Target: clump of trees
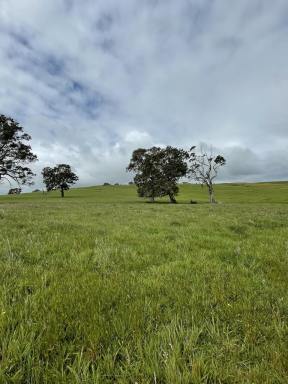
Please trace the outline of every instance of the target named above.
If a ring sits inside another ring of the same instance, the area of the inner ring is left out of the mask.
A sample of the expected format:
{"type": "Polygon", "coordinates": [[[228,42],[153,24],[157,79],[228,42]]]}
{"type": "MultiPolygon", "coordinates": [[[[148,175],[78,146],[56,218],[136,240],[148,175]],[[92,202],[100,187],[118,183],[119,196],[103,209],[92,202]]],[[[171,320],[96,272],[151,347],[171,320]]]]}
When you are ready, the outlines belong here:
{"type": "Polygon", "coordinates": [[[206,185],[208,189],[209,197],[211,203],[216,203],[214,188],[214,181],[217,176],[220,167],[225,165],[226,161],[223,156],[219,155],[214,156],[201,149],[200,153],[195,152],[196,146],[191,147],[189,151],[168,146],[166,148],[154,147],[147,149],[140,148],[134,151],[129,164],[127,170],[135,173],[134,182],[137,187],[138,196],[149,198],[152,203],[158,197],[169,196],[171,203],[176,203],[176,196],[178,193],[178,183],[180,178],[187,177],[194,180],[202,185],[206,185]]]}
{"type": "MultiPolygon", "coordinates": [[[[29,141],[31,140],[31,136],[24,132],[23,127],[15,120],[2,114],[0,116],[0,181],[8,181],[10,185],[12,181],[16,182],[20,187],[20,184],[25,185],[32,185],[34,174],[28,165],[37,160],[37,156],[32,151],[29,141]]],[[[61,196],[64,197],[64,191],[69,189],[71,184],[73,184],[78,180],[78,176],[72,171],[70,165],[64,164],[60,164],[52,168],[48,167],[44,168],[42,172],[44,184],[46,185],[47,191],[54,189],[61,189],[61,196]]],[[[11,188],[8,194],[17,194],[21,192],[21,188],[11,188]]]]}
{"type": "MultiPolygon", "coordinates": [[[[128,182],[137,186],[138,196],[148,198],[153,202],[158,197],[168,196],[171,203],[176,203],[176,197],[179,190],[178,185],[180,178],[187,177],[207,187],[210,203],[216,203],[214,184],[220,168],[227,163],[223,155],[210,153],[202,147],[198,152],[194,146],[188,151],[170,146],[163,148],[155,146],[147,149],[138,147],[133,153],[127,171],[135,173],[134,182],[128,182]]],[[[20,185],[33,184],[32,179],[35,175],[28,165],[37,160],[37,156],[33,153],[29,143],[31,136],[26,133],[16,120],[0,114],[0,182],[4,180],[9,182],[13,181],[20,185]]],[[[68,164],[59,164],[54,167],[45,167],[42,171],[43,181],[48,191],[59,189],[63,198],[64,192],[79,179],[68,164]]],[[[19,193],[20,188],[10,189],[9,193],[19,193]]],[[[105,186],[110,184],[106,182],[105,186]]]]}
{"type": "Polygon", "coordinates": [[[71,166],[67,164],[59,164],[52,168],[50,167],[45,167],[42,171],[43,181],[46,187],[47,191],[59,189],[61,192],[61,197],[64,198],[64,191],[70,189],[70,185],[74,184],[79,179],[77,175],[71,170],[71,166]]]}
{"type": "Polygon", "coordinates": [[[15,181],[18,185],[33,184],[32,179],[35,175],[27,165],[37,160],[37,156],[32,151],[29,141],[31,140],[31,136],[24,132],[23,127],[21,127],[17,121],[11,118],[1,114],[0,117],[0,182],[4,180],[8,181],[11,186],[11,181],[15,181]]]}
{"type": "Polygon", "coordinates": [[[187,166],[188,153],[184,150],[168,146],[166,148],[154,147],[147,149],[140,148],[134,151],[127,169],[130,172],[135,172],[134,182],[135,182],[139,196],[149,198],[152,203],[155,199],[157,197],[169,196],[171,203],[176,203],[176,197],[179,188],[177,184],[180,178],[186,175],[188,167],[187,166]]]}

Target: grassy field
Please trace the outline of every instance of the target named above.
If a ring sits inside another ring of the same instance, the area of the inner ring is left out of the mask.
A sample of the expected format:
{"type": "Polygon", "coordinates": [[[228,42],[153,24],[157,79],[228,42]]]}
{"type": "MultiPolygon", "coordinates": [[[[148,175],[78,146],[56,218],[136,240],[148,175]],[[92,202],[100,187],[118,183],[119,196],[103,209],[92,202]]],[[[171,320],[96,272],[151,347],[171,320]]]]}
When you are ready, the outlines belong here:
{"type": "Polygon", "coordinates": [[[260,184],[229,184],[216,186],[216,193],[219,203],[215,207],[207,204],[207,192],[199,186],[182,185],[177,205],[166,204],[165,199],[155,204],[149,204],[137,198],[134,186],[95,187],[70,190],[64,200],[59,197],[59,191],[48,194],[36,193],[17,196],[0,196],[0,383],[129,383],[133,384],[264,383],[288,383],[288,267],[288,183],[264,183],[260,184]],[[189,204],[190,199],[197,200],[199,204],[189,204]]]}

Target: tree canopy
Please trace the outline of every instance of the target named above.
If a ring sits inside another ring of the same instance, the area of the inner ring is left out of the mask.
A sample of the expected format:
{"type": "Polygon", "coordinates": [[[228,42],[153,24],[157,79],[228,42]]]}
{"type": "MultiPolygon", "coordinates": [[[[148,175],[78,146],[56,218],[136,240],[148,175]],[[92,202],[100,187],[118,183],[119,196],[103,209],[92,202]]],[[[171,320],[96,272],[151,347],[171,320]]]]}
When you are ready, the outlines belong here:
{"type": "Polygon", "coordinates": [[[71,166],[67,164],[59,164],[52,168],[50,167],[45,167],[42,171],[43,181],[46,187],[47,191],[50,191],[56,189],[60,189],[62,198],[64,196],[64,191],[69,189],[70,187],[69,185],[75,184],[78,179],[79,179],[77,175],[71,170],[71,166]]]}
{"type": "Polygon", "coordinates": [[[153,201],[156,197],[169,196],[171,202],[175,204],[176,200],[175,197],[178,192],[178,187],[177,183],[180,178],[186,175],[187,171],[187,165],[186,160],[188,157],[188,153],[184,150],[168,146],[166,148],[154,147],[147,149],[140,148],[134,151],[127,170],[135,173],[134,181],[137,187],[138,195],[141,197],[146,197],[153,201]]]}
{"type": "Polygon", "coordinates": [[[11,180],[15,182],[19,185],[32,184],[32,179],[35,175],[27,165],[28,164],[37,160],[37,156],[32,152],[31,147],[28,143],[31,139],[31,136],[24,132],[23,129],[18,122],[11,118],[4,115],[0,115],[0,181],[5,180],[11,184],[11,180]]]}

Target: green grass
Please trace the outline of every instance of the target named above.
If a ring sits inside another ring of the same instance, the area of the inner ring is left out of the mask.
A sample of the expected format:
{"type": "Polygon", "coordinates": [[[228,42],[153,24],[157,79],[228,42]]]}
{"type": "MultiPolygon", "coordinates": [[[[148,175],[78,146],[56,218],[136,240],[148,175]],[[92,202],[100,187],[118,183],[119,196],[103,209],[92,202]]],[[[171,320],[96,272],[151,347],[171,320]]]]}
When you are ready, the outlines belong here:
{"type": "Polygon", "coordinates": [[[220,204],[213,206],[206,204],[208,194],[198,186],[182,185],[177,205],[166,204],[166,198],[157,204],[148,204],[137,198],[134,186],[95,187],[70,190],[64,200],[55,192],[48,194],[37,193],[0,197],[0,383],[144,383],[158,384],[215,383],[287,383],[288,365],[288,301],[287,297],[288,279],[288,183],[262,183],[264,184],[218,185],[215,192],[220,204]],[[192,199],[201,203],[194,205],[188,203],[192,199]]]}

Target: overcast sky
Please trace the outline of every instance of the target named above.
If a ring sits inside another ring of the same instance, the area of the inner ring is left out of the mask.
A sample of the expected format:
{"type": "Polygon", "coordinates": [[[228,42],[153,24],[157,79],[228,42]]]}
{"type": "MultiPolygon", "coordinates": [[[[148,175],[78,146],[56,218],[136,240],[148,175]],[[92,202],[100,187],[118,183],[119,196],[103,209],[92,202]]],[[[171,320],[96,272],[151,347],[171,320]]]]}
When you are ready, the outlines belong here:
{"type": "Polygon", "coordinates": [[[63,162],[71,164],[79,176],[81,185],[93,185],[105,182],[128,182],[132,177],[124,171],[133,149],[155,145],[173,145],[187,148],[202,142],[216,147],[227,159],[227,166],[220,176],[223,181],[247,181],[288,179],[288,0],[56,0],[0,0],[0,113],[13,117],[33,136],[32,147],[40,159],[34,168],[39,174],[43,167],[63,162]]]}

